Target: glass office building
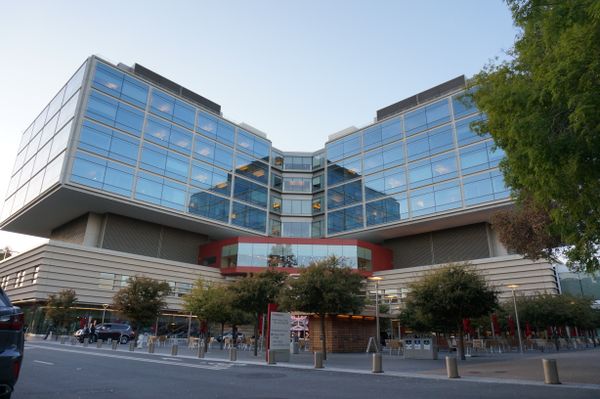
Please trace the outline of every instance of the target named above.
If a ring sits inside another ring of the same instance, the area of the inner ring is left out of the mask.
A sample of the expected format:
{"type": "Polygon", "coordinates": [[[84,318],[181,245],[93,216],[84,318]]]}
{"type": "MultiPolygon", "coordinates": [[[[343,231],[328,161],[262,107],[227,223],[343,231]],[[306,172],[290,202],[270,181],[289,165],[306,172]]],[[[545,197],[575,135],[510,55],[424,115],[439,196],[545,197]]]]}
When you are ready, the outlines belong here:
{"type": "Polygon", "coordinates": [[[244,123],[236,124],[223,117],[220,105],[140,65],[116,65],[93,55],[81,66],[23,133],[4,204],[0,229],[34,235],[69,244],[215,268],[222,274],[239,273],[258,267],[296,268],[330,253],[347,258],[348,265],[366,273],[508,256],[488,223],[493,212],[512,205],[498,165],[504,155],[489,136],[475,134],[473,124],[486,118],[464,97],[466,86],[464,75],[377,111],[376,121],[363,128],[351,128],[329,136],[322,148],[310,153],[275,149],[264,133],[244,123]],[[215,253],[204,257],[216,241],[223,244],[215,253]],[[368,260],[367,254],[388,254],[368,260]],[[272,240],[257,243],[246,238],[272,240]]]}

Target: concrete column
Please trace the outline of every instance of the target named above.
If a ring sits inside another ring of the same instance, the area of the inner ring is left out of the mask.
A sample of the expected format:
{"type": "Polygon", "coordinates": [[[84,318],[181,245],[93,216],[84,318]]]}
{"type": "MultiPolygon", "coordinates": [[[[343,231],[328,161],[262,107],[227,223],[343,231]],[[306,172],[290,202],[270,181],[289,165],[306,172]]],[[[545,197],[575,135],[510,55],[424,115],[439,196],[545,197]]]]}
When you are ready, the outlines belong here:
{"type": "Polygon", "coordinates": [[[232,361],[236,361],[237,359],[237,349],[233,347],[229,349],[229,360],[232,361]]]}
{"type": "Polygon", "coordinates": [[[448,378],[460,378],[458,373],[457,360],[455,357],[446,356],[445,359],[447,371],[448,378]]]}
{"type": "Polygon", "coordinates": [[[560,384],[557,367],[557,363],[556,359],[542,359],[544,374],[544,382],[547,384],[560,384]]]}
{"type": "Polygon", "coordinates": [[[372,356],[372,372],[375,373],[383,373],[382,364],[382,355],[379,351],[378,353],[374,353],[372,356]]]}
{"type": "Polygon", "coordinates": [[[323,352],[314,352],[314,368],[323,368],[323,352]]]}
{"type": "Polygon", "coordinates": [[[174,344],[173,346],[172,344],[171,351],[171,355],[173,356],[177,356],[178,352],[178,345],[174,344]]]}

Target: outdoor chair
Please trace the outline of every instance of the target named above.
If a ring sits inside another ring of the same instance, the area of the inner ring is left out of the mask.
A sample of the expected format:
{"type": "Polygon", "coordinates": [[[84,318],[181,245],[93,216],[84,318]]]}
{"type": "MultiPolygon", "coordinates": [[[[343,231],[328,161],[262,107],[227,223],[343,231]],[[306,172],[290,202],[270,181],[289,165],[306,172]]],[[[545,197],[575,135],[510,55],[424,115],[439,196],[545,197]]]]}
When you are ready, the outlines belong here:
{"type": "Polygon", "coordinates": [[[387,340],[386,350],[389,351],[390,355],[393,355],[393,352],[396,351],[397,355],[400,355],[400,350],[401,346],[399,340],[393,339],[389,340],[387,340]]]}

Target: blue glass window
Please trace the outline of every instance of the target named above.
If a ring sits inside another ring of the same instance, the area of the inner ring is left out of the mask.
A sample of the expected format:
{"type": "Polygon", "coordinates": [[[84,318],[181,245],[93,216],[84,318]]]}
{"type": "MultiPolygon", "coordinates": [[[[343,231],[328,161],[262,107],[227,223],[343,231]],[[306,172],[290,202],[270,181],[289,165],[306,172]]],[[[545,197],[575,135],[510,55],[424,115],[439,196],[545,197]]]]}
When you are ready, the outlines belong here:
{"type": "Polygon", "coordinates": [[[456,130],[458,145],[461,146],[465,145],[486,139],[491,137],[488,133],[480,136],[471,128],[471,124],[475,122],[479,122],[483,120],[482,115],[476,115],[456,122],[456,130]]]}
{"type": "Polygon", "coordinates": [[[237,143],[236,148],[264,161],[269,162],[269,156],[270,146],[267,141],[255,136],[250,133],[240,129],[238,132],[237,143]]]}
{"type": "Polygon", "coordinates": [[[404,161],[404,147],[402,141],[385,147],[383,149],[383,160],[384,164],[383,165],[384,169],[385,169],[402,164],[404,161]]]}
{"type": "Polygon", "coordinates": [[[332,188],[328,189],[328,209],[333,209],[344,206],[356,203],[362,201],[362,189],[361,180],[356,181],[332,188]]]}
{"type": "Polygon", "coordinates": [[[89,97],[86,115],[91,118],[104,123],[110,126],[115,127],[137,136],[140,136],[144,118],[143,113],[130,106],[93,91],[89,97]]]}
{"type": "Polygon", "coordinates": [[[454,148],[454,139],[451,126],[446,126],[440,128],[434,129],[426,133],[407,139],[407,149],[409,160],[410,161],[414,160],[454,148]]]}
{"type": "Polygon", "coordinates": [[[194,157],[204,161],[218,166],[229,171],[233,170],[232,166],[233,164],[233,151],[212,141],[199,136],[194,136],[194,157]]]}
{"type": "Polygon", "coordinates": [[[312,215],[311,204],[311,200],[309,199],[305,200],[301,199],[284,199],[282,202],[282,213],[289,215],[312,215]]]}
{"type": "Polygon", "coordinates": [[[94,123],[87,120],[83,122],[83,126],[81,130],[79,148],[132,165],[136,164],[139,145],[139,139],[130,136],[94,123]]]}
{"type": "Polygon", "coordinates": [[[192,142],[192,134],[184,129],[154,117],[149,116],[147,121],[145,131],[145,139],[160,145],[188,154],[191,152],[192,142]]]}
{"type": "Polygon", "coordinates": [[[419,187],[427,184],[457,177],[458,173],[457,172],[456,157],[453,153],[451,154],[443,155],[409,164],[409,175],[410,187],[413,188],[419,187]]]}
{"type": "Polygon", "coordinates": [[[229,211],[230,203],[229,199],[224,198],[201,191],[193,191],[190,196],[188,210],[192,214],[197,215],[224,222],[227,222],[229,218],[229,211]]]}
{"type": "Polygon", "coordinates": [[[233,201],[233,204],[231,218],[231,223],[243,227],[265,233],[266,229],[266,212],[262,210],[233,201]]]}
{"type": "Polygon", "coordinates": [[[450,121],[450,111],[447,98],[437,102],[407,113],[404,118],[404,122],[406,134],[408,136],[415,134],[428,128],[431,128],[450,121]]]}
{"type": "Polygon", "coordinates": [[[492,140],[461,149],[460,152],[461,168],[464,175],[491,168],[496,167],[504,156],[504,152],[498,148],[494,149],[494,144],[492,140]]]}
{"type": "Polygon", "coordinates": [[[454,114],[455,119],[465,116],[478,111],[472,99],[469,95],[473,89],[466,92],[458,94],[452,97],[452,101],[454,114]]]}
{"type": "Polygon", "coordinates": [[[361,163],[361,159],[358,157],[356,157],[337,162],[334,164],[330,164],[327,169],[327,182],[328,186],[334,185],[339,183],[360,177],[362,172],[361,163]]]}
{"type": "Polygon", "coordinates": [[[368,174],[379,171],[383,169],[383,156],[382,151],[383,150],[379,149],[368,153],[364,155],[364,166],[363,170],[365,175],[368,174]]]}
{"type": "Polygon", "coordinates": [[[195,129],[194,128],[196,109],[190,105],[179,100],[176,100],[174,107],[173,115],[172,120],[177,123],[191,130],[195,129]]]}
{"type": "Polygon", "coordinates": [[[463,179],[463,188],[466,206],[494,200],[509,198],[510,194],[510,190],[505,185],[502,174],[498,171],[493,171],[467,177],[463,179]]]}
{"type": "Polygon", "coordinates": [[[360,133],[355,133],[350,135],[332,143],[326,145],[327,157],[328,161],[331,162],[357,154],[361,151],[361,137],[360,133]]]}
{"type": "Polygon", "coordinates": [[[185,210],[186,194],[185,186],[157,176],[142,172],[139,172],[137,180],[135,198],[139,200],[160,205],[173,209],[183,211],[185,210]]]}
{"type": "Polygon", "coordinates": [[[398,167],[384,172],[372,175],[365,178],[365,194],[366,200],[374,199],[391,194],[407,190],[405,167],[398,167]]]}
{"type": "Polygon", "coordinates": [[[298,237],[303,238],[301,237],[307,238],[311,237],[311,222],[307,221],[298,222],[284,221],[282,224],[282,237],[298,237]]]}
{"type": "Polygon", "coordinates": [[[201,111],[198,111],[198,119],[196,129],[196,131],[208,137],[216,140],[217,136],[218,124],[218,118],[201,111]]]}
{"type": "Polygon", "coordinates": [[[93,87],[108,94],[126,101],[141,108],[145,108],[147,100],[148,88],[146,84],[102,63],[97,63],[93,81],[93,87]]]}
{"type": "Polygon", "coordinates": [[[312,189],[311,184],[311,178],[295,177],[283,177],[283,191],[287,192],[310,193],[312,189]]]}
{"type": "Polygon", "coordinates": [[[267,188],[244,179],[236,177],[234,187],[234,198],[256,205],[266,208],[267,206],[267,188]]]}
{"type": "Polygon", "coordinates": [[[417,133],[427,128],[427,120],[425,110],[425,108],[420,108],[406,114],[404,117],[404,125],[405,131],[407,136],[417,133]]]}
{"type": "Polygon", "coordinates": [[[352,207],[343,209],[328,213],[328,234],[335,234],[340,232],[358,229],[363,227],[363,209],[362,205],[352,207]]]}
{"type": "Polygon", "coordinates": [[[183,182],[187,182],[189,162],[187,158],[180,155],[152,145],[144,143],[141,156],[140,167],[147,170],[161,175],[170,177],[179,180],[183,182]]]}
{"type": "Polygon", "coordinates": [[[429,187],[411,192],[410,198],[411,210],[411,216],[415,217],[457,208],[461,207],[462,203],[459,184],[455,182],[450,182],[429,187]]]}
{"type": "Polygon", "coordinates": [[[386,198],[381,200],[371,202],[366,204],[366,208],[367,226],[382,224],[396,221],[408,218],[408,207],[405,193],[404,195],[400,195],[386,198]]]}
{"type": "Polygon", "coordinates": [[[210,165],[200,162],[193,161],[192,164],[191,178],[190,183],[197,187],[229,196],[231,193],[231,184],[232,178],[231,174],[210,165]]]}
{"type": "Polygon", "coordinates": [[[175,105],[175,98],[165,93],[159,91],[153,88],[151,96],[151,104],[150,111],[155,114],[160,116],[171,121],[175,105]]]}
{"type": "Polygon", "coordinates": [[[244,176],[256,181],[264,184],[268,184],[268,165],[261,162],[252,158],[248,157],[238,153],[236,156],[236,173],[240,175],[244,176]]]}
{"type": "Polygon", "coordinates": [[[91,187],[117,194],[123,196],[130,197],[133,183],[133,169],[122,165],[95,157],[84,153],[78,152],[74,160],[71,177],[71,181],[91,187]]]}

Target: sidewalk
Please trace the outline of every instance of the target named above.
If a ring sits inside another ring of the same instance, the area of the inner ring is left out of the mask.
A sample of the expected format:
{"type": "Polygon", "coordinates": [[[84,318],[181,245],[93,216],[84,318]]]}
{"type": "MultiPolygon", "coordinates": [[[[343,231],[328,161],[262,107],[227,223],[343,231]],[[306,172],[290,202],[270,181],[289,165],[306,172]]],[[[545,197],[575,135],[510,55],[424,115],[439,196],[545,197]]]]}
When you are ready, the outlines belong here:
{"type": "MultiPolygon", "coordinates": [[[[459,375],[472,381],[487,379],[500,380],[514,380],[528,382],[543,383],[544,379],[541,358],[557,359],[560,381],[564,384],[591,384],[600,390],[600,347],[581,350],[573,350],[547,353],[538,352],[491,354],[483,354],[471,357],[464,361],[458,361],[459,375]]],[[[383,366],[384,374],[434,378],[446,378],[445,362],[446,353],[439,353],[439,360],[421,360],[405,359],[401,356],[383,353],[383,366]]],[[[362,373],[371,373],[372,354],[364,353],[329,353],[324,364],[326,370],[362,373]]],[[[277,367],[313,368],[313,352],[300,352],[300,354],[290,355],[290,362],[278,362],[277,367]]],[[[252,350],[237,350],[237,361],[242,363],[266,365],[265,353],[261,352],[255,357],[252,350]]],[[[229,351],[220,349],[216,345],[205,354],[205,361],[229,361],[229,351]]],[[[29,337],[27,342],[33,345],[41,343],[69,348],[83,349],[83,345],[78,342],[76,346],[68,343],[61,345],[59,341],[44,341],[39,337],[29,337]]],[[[197,349],[191,349],[186,346],[179,346],[177,357],[192,359],[197,359],[197,349]]],[[[171,346],[157,347],[154,355],[171,356],[171,346]]],[[[108,344],[104,344],[102,349],[97,349],[95,342],[84,349],[113,351],[108,344]]],[[[117,353],[129,353],[129,345],[118,345],[117,353]]],[[[147,348],[140,349],[136,348],[135,354],[147,354],[147,348]]]]}

